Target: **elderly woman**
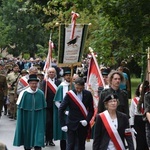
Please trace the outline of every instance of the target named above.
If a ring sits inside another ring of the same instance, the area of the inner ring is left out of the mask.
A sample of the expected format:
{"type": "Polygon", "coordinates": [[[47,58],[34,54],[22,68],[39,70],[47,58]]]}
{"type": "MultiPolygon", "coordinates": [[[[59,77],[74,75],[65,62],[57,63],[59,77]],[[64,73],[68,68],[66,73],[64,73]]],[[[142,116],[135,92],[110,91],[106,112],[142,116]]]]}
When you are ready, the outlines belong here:
{"type": "Polygon", "coordinates": [[[133,142],[131,134],[129,127],[129,123],[127,115],[116,110],[118,105],[118,99],[117,95],[113,94],[109,94],[103,101],[106,108],[107,109],[103,112],[97,115],[96,119],[95,128],[95,132],[93,146],[93,150],[124,150],[126,149],[124,141],[125,138],[126,140],[128,145],[128,149],[130,150],[134,150],[133,142]]]}

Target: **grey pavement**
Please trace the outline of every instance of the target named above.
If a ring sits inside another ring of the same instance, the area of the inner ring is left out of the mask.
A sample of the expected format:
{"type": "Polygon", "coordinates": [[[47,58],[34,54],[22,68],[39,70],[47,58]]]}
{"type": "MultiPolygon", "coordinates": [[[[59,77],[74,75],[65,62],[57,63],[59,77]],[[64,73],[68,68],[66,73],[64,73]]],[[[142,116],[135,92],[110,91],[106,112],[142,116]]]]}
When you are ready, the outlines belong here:
{"type": "MultiPolygon", "coordinates": [[[[10,119],[6,116],[3,115],[0,120],[0,142],[2,142],[6,144],[8,149],[9,150],[23,150],[25,149],[21,146],[22,147],[17,147],[13,146],[13,141],[15,129],[16,123],[16,121],[12,119],[10,119]]],[[[59,141],[54,141],[54,142],[56,146],[49,146],[42,149],[44,150],[60,150],[59,145],[59,141]]],[[[90,142],[86,142],[86,150],[92,150],[92,139],[90,142]]]]}

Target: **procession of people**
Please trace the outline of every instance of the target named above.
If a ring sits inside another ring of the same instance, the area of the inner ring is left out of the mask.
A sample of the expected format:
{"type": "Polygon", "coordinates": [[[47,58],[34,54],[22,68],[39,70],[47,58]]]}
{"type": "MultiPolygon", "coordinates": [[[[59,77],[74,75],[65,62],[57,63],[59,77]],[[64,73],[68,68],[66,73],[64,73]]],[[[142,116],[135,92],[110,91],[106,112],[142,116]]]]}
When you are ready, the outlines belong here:
{"type": "MultiPolygon", "coordinates": [[[[105,86],[97,88],[99,98],[97,108],[97,113],[94,126],[91,126],[90,122],[95,112],[94,102],[93,98],[92,91],[86,89],[87,65],[84,69],[85,64],[78,67],[72,72],[71,67],[57,67],[57,64],[53,65],[56,67],[51,66],[45,73],[43,70],[44,62],[35,62],[27,68],[26,65],[22,66],[18,65],[22,63],[18,59],[17,63],[14,61],[8,62],[1,62],[0,67],[0,116],[5,115],[14,120],[16,120],[16,126],[13,144],[15,146],[23,146],[25,150],[30,150],[33,148],[36,150],[40,150],[46,146],[55,146],[55,141],[60,140],[60,150],[86,150],[86,140],[90,138],[93,139],[93,144],[90,149],[97,150],[123,150],[127,149],[132,150],[141,150],[141,146],[145,150],[150,149],[150,138],[149,140],[150,129],[149,125],[150,119],[150,112],[149,107],[150,103],[149,92],[150,94],[149,82],[145,81],[139,85],[130,105],[128,97],[129,87],[126,83],[129,78],[125,78],[122,72],[123,66],[121,71],[117,68],[104,67],[100,68],[104,83],[105,86]],[[133,137],[136,140],[136,148],[134,146],[133,137]],[[124,87],[122,90],[119,86],[124,83],[124,87]],[[136,132],[133,133],[133,128],[136,132]]],[[[87,59],[86,65],[90,62],[87,59]]]]}

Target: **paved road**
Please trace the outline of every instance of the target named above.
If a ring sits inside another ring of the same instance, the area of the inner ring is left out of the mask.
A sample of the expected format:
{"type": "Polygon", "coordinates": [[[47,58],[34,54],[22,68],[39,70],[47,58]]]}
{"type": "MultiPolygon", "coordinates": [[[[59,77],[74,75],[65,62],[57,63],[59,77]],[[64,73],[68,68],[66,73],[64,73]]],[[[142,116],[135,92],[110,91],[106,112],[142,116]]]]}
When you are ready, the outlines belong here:
{"type": "MultiPolygon", "coordinates": [[[[14,147],[12,143],[13,143],[13,139],[15,130],[16,121],[8,118],[7,116],[2,116],[0,120],[0,142],[2,142],[6,144],[8,148],[8,150],[23,150],[23,147],[14,147]]],[[[56,141],[54,142],[56,146],[52,147],[51,145],[51,147],[49,146],[42,149],[44,150],[60,150],[59,145],[59,141],[56,141]]],[[[86,150],[92,150],[92,139],[91,141],[86,143],[86,150]]]]}

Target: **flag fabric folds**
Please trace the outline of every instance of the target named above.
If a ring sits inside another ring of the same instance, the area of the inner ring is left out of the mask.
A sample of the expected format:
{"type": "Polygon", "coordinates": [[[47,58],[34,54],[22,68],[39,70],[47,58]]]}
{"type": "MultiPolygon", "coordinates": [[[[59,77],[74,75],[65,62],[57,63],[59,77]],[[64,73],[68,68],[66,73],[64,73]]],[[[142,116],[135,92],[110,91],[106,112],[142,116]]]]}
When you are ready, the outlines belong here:
{"type": "Polygon", "coordinates": [[[47,74],[48,70],[51,66],[52,60],[52,50],[54,47],[54,45],[52,41],[51,42],[51,38],[50,37],[49,44],[48,53],[45,64],[43,69],[44,73],[44,79],[46,80],[45,91],[45,97],[46,99],[47,91],[47,74]]]}
{"type": "Polygon", "coordinates": [[[46,75],[48,70],[51,66],[52,56],[52,50],[54,47],[54,45],[52,41],[50,39],[49,41],[49,45],[48,54],[46,60],[45,65],[43,69],[43,70],[45,73],[46,75]]]}
{"type": "Polygon", "coordinates": [[[98,91],[98,87],[104,87],[104,81],[99,67],[95,56],[93,52],[91,52],[91,57],[89,65],[88,73],[87,77],[86,86],[87,90],[91,91],[92,95],[93,95],[94,105],[94,109],[95,111],[93,117],[90,122],[91,128],[94,124],[95,117],[97,113],[97,109],[99,98],[98,91]]]}

